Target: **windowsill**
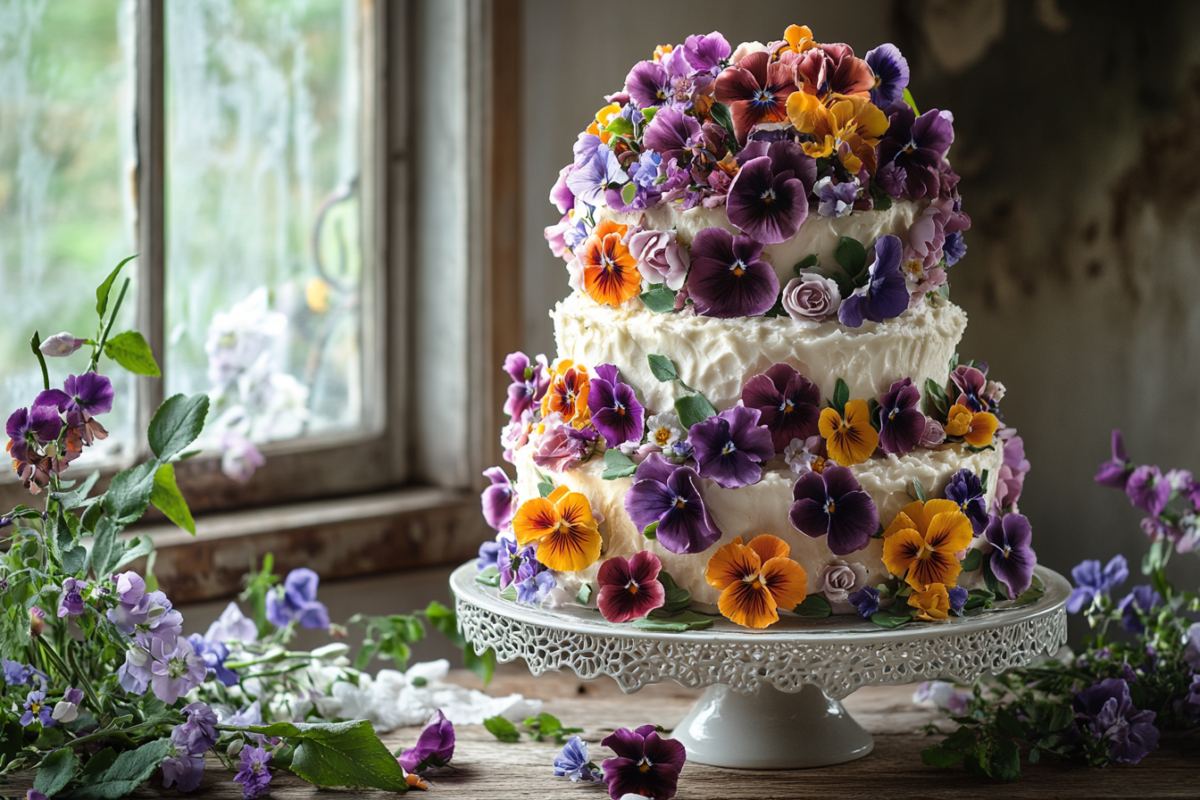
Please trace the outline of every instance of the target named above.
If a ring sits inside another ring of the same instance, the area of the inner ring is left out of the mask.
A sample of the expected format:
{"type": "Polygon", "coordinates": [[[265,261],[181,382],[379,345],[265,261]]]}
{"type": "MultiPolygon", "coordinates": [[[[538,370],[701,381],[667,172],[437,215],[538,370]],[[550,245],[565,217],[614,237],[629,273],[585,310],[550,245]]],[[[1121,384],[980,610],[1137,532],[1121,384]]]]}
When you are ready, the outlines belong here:
{"type": "MultiPolygon", "coordinates": [[[[430,488],[409,488],[367,495],[208,515],[196,519],[196,537],[169,525],[139,526],[123,534],[128,537],[149,534],[156,544],[155,575],[176,603],[201,601],[234,596],[242,587],[242,578],[269,553],[274,554],[277,575],[300,566],[312,568],[324,579],[338,579],[464,561],[473,556],[488,533],[472,493],[430,488]]],[[[141,571],[144,561],[131,566],[141,571]]]]}

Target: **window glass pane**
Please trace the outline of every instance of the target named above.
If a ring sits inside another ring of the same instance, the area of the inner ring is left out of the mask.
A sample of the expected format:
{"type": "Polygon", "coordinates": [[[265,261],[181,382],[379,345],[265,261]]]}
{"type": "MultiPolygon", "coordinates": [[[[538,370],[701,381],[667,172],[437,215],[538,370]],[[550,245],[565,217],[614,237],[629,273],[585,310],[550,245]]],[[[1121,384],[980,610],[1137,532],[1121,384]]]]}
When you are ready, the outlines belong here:
{"type": "Polygon", "coordinates": [[[167,227],[166,369],[168,393],[209,391],[215,407],[206,434],[208,445],[216,445],[228,430],[260,442],[352,428],[362,421],[362,339],[360,301],[363,268],[357,177],[360,169],[359,26],[356,0],[193,0],[166,5],[167,113],[167,227]]]}
{"type": "MultiPolygon", "coordinates": [[[[41,372],[30,350],[29,337],[36,328],[44,339],[65,329],[78,337],[95,338],[97,325],[94,290],[116,263],[133,252],[134,201],[131,190],[134,174],[133,119],[135,94],[132,3],[117,0],[5,0],[0,1],[0,288],[4,301],[3,335],[0,339],[0,415],[6,417],[16,407],[29,406],[42,388],[41,372]]],[[[134,398],[132,378],[122,369],[105,370],[112,376],[117,399],[112,413],[102,419],[112,435],[86,451],[83,463],[117,455],[133,441],[134,398]]],[[[58,385],[69,374],[86,370],[89,352],[87,348],[65,359],[49,359],[51,380],[58,385]]],[[[124,300],[121,325],[132,326],[137,303],[134,286],[124,300]]],[[[127,275],[134,276],[136,265],[129,265],[127,275]]]]}

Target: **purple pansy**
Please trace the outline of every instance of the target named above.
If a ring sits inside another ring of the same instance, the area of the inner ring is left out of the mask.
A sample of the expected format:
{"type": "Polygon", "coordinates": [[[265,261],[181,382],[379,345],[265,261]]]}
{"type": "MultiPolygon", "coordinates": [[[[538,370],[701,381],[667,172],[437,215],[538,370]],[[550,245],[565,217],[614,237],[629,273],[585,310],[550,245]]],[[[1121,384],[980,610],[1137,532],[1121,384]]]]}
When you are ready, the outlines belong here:
{"type": "Polygon", "coordinates": [[[1126,631],[1136,634],[1144,634],[1145,626],[1141,618],[1143,614],[1148,614],[1163,603],[1162,597],[1150,584],[1135,585],[1129,594],[1119,602],[1118,609],[1122,614],[1122,626],[1126,631]]]}
{"type": "Polygon", "coordinates": [[[518,572],[516,586],[518,603],[533,606],[540,605],[558,585],[552,572],[546,570],[538,561],[534,560],[524,563],[518,572]]]}
{"type": "Polygon", "coordinates": [[[2,665],[5,683],[10,686],[28,685],[32,686],[36,677],[44,685],[48,679],[47,675],[31,665],[25,664],[12,660],[4,659],[2,665]]]}
{"type": "Polygon", "coordinates": [[[492,567],[499,568],[498,562],[501,546],[499,541],[489,540],[481,544],[478,551],[477,564],[477,570],[482,571],[492,567]]]}
{"type": "Polygon", "coordinates": [[[607,145],[599,144],[589,158],[581,163],[577,163],[577,167],[567,178],[567,184],[573,194],[589,205],[596,206],[602,205],[605,192],[608,188],[621,185],[629,182],[629,176],[622,168],[616,155],[607,145]]]}
{"type": "Polygon", "coordinates": [[[722,536],[710,515],[698,490],[699,476],[692,468],[670,463],[660,454],[652,453],[637,467],[633,484],[625,495],[625,509],[640,531],[657,522],[655,534],[660,544],[669,551],[678,554],[704,552],[722,536]]]}
{"type": "Polygon", "coordinates": [[[1164,511],[1171,495],[1171,487],[1157,466],[1145,465],[1138,467],[1131,473],[1125,486],[1126,493],[1133,505],[1155,517],[1164,511]]]}
{"type": "Polygon", "coordinates": [[[82,594],[88,587],[89,582],[71,577],[68,577],[63,581],[57,613],[59,619],[68,615],[75,616],[83,613],[85,606],[82,594]]]}
{"type": "Polygon", "coordinates": [[[238,674],[224,665],[229,653],[229,648],[221,641],[210,641],[199,634],[192,634],[186,637],[196,653],[205,663],[207,675],[215,677],[223,686],[230,687],[237,685],[239,678],[238,674]]]}
{"type": "Polygon", "coordinates": [[[849,328],[859,328],[865,320],[880,322],[899,316],[909,307],[909,294],[906,282],[901,272],[902,245],[898,237],[890,234],[877,238],[874,247],[875,260],[871,266],[868,283],[844,299],[838,311],[838,320],[849,328]]]}
{"type": "Polygon", "coordinates": [[[947,267],[951,267],[959,261],[965,256],[967,250],[962,231],[957,231],[947,235],[943,245],[943,253],[947,267]]]}
{"type": "Polygon", "coordinates": [[[277,627],[284,627],[293,622],[298,623],[300,627],[312,629],[327,629],[330,624],[328,612],[325,606],[316,600],[319,578],[316,572],[307,568],[292,569],[286,577],[283,586],[275,587],[268,592],[266,600],[266,614],[269,621],[277,627]]]}
{"type": "Polygon", "coordinates": [[[817,211],[820,216],[831,218],[838,218],[846,216],[853,212],[860,188],[859,184],[854,180],[835,183],[833,177],[825,177],[818,181],[812,189],[818,200],[818,206],[817,211]]]}
{"type": "Polygon", "coordinates": [[[654,725],[645,725],[633,730],[621,728],[602,740],[601,745],[612,749],[617,756],[603,762],[602,767],[610,798],[617,800],[628,793],[658,800],[676,795],[679,774],[687,760],[684,746],[677,741],[660,737],[654,725]]]}
{"type": "Polygon", "coordinates": [[[758,409],[735,406],[693,425],[690,430],[688,440],[693,446],[699,475],[713,480],[724,488],[737,488],[755,483],[761,478],[762,465],[776,455],[770,430],[760,424],[761,414],[758,409]]]}
{"type": "Polygon", "coordinates": [[[115,395],[110,381],[107,377],[94,373],[85,373],[78,376],[69,376],[64,383],[64,390],[47,390],[40,393],[35,401],[35,406],[52,407],[65,414],[67,423],[78,430],[84,442],[90,446],[95,439],[105,439],[109,433],[94,417],[111,411],[115,395]]]}
{"type": "Polygon", "coordinates": [[[455,747],[455,732],[452,724],[439,708],[429,720],[420,734],[414,747],[403,750],[398,759],[401,766],[409,773],[419,773],[431,768],[446,766],[453,756],[455,747]]]}
{"type": "Polygon", "coordinates": [[[848,600],[856,609],[861,616],[868,619],[874,614],[878,612],[880,607],[880,594],[879,590],[873,587],[865,587],[849,595],[848,600]]]}
{"type": "Polygon", "coordinates": [[[591,379],[588,400],[588,406],[594,426],[604,437],[609,447],[617,447],[626,442],[640,442],[643,434],[645,416],[643,406],[638,401],[631,386],[619,381],[617,368],[609,363],[595,367],[596,378],[591,379]]]}
{"type": "Polygon", "coordinates": [[[805,439],[818,433],[820,392],[817,386],[793,367],[785,363],[772,365],[765,373],[753,376],[744,384],[741,394],[742,402],[747,408],[757,408],[761,412],[760,423],[770,430],[775,453],[782,453],[793,439],[805,439]]]}
{"type": "Polygon", "coordinates": [[[1031,467],[1025,456],[1022,437],[1015,435],[1015,428],[1004,428],[997,434],[1002,443],[1003,461],[996,477],[996,492],[993,503],[994,511],[1007,507],[1015,508],[1022,492],[1024,479],[1031,467]]]}
{"type": "Polygon", "coordinates": [[[234,781],[242,786],[244,800],[250,800],[267,795],[270,791],[271,776],[269,765],[272,759],[272,754],[263,748],[248,746],[242,749],[240,757],[239,770],[234,777],[234,781]]]}
{"type": "Polygon", "coordinates": [[[1106,739],[1109,757],[1119,763],[1136,764],[1150,752],[1157,748],[1160,734],[1154,723],[1156,715],[1153,711],[1137,709],[1133,706],[1127,682],[1119,678],[1108,678],[1075,694],[1072,705],[1076,714],[1077,725],[1083,733],[1090,733],[1095,739],[1106,739]]]}
{"type": "Polygon", "coordinates": [[[721,33],[715,31],[706,35],[696,35],[688,36],[682,48],[683,55],[687,62],[695,72],[707,74],[708,80],[699,85],[705,85],[717,76],[722,68],[722,62],[727,60],[731,54],[731,47],[729,43],[721,33]]]}
{"type": "Polygon", "coordinates": [[[625,89],[639,110],[662,106],[669,103],[673,96],[672,81],[667,69],[661,63],[652,61],[643,61],[634,65],[625,80],[625,89]]]}
{"type": "Polygon", "coordinates": [[[523,547],[519,547],[514,537],[506,536],[499,541],[500,547],[497,563],[500,574],[500,588],[504,589],[516,581],[521,568],[526,562],[536,561],[536,545],[530,545],[523,547]]]}
{"type": "Polygon", "coordinates": [[[678,157],[685,151],[695,147],[702,142],[702,125],[693,117],[685,114],[683,110],[676,108],[664,108],[657,112],[647,127],[643,141],[645,147],[656,152],[664,158],[678,157]]]}
{"type": "Polygon", "coordinates": [[[503,412],[510,415],[510,421],[519,419],[525,410],[536,408],[549,387],[550,379],[546,357],[539,354],[533,362],[525,353],[518,351],[506,355],[503,368],[510,377],[512,382],[508,388],[503,412]]]}
{"type": "Polygon", "coordinates": [[[971,522],[975,536],[981,535],[990,523],[982,482],[970,469],[961,469],[953,475],[945,491],[946,498],[956,503],[971,522]]]}
{"type": "Polygon", "coordinates": [[[51,472],[61,472],[66,466],[65,460],[49,453],[43,454],[42,448],[57,441],[62,432],[63,422],[56,410],[52,407],[36,405],[29,409],[24,408],[18,409],[7,419],[6,432],[10,439],[8,449],[17,473],[27,489],[37,493],[48,484],[51,472]]]}
{"type": "Polygon", "coordinates": [[[498,531],[508,526],[517,510],[518,498],[513,484],[502,468],[497,466],[486,470],[482,474],[492,482],[481,494],[481,502],[483,515],[488,525],[498,531]]]}
{"type": "Polygon", "coordinates": [[[806,219],[808,211],[808,195],[816,182],[816,164],[814,159],[804,154],[799,145],[790,141],[779,141],[770,144],[766,155],[746,161],[732,181],[726,203],[728,219],[736,227],[762,244],[777,244],[792,238],[806,219]]]}
{"type": "Polygon", "coordinates": [[[590,760],[587,743],[577,735],[572,735],[554,760],[553,765],[554,775],[558,777],[567,777],[573,782],[597,782],[603,780],[602,775],[590,760]]]}
{"type": "Polygon", "coordinates": [[[22,727],[27,727],[37,720],[43,728],[53,727],[56,723],[52,716],[52,708],[46,701],[46,694],[44,690],[34,690],[27,694],[25,703],[23,705],[24,712],[18,721],[22,727]]]}
{"type": "Polygon", "coordinates": [[[969,596],[968,589],[961,587],[955,587],[948,590],[948,597],[951,610],[956,613],[960,613],[965,606],[969,596]]]}
{"type": "Polygon", "coordinates": [[[880,444],[884,452],[890,454],[902,454],[910,452],[916,448],[920,442],[925,429],[925,417],[919,408],[920,393],[909,377],[892,384],[888,391],[882,397],[880,403],[880,444]]]}
{"type": "Polygon", "coordinates": [[[894,103],[902,99],[904,90],[908,85],[910,77],[908,62],[897,47],[888,42],[870,50],[864,58],[874,76],[874,84],[870,91],[871,102],[879,108],[886,109],[894,103]]]}
{"type": "Polygon", "coordinates": [[[197,654],[189,641],[181,638],[175,640],[173,647],[163,639],[155,638],[150,641],[150,659],[151,687],[156,697],[165,703],[171,704],[204,681],[207,674],[207,666],[203,659],[197,654]]]}
{"type": "Polygon", "coordinates": [[[1072,577],[1076,585],[1067,603],[1067,610],[1071,613],[1078,613],[1093,602],[1097,596],[1108,596],[1128,578],[1129,572],[1127,562],[1123,555],[1117,554],[1104,567],[1099,560],[1085,560],[1072,569],[1072,577]]]}
{"type": "Polygon", "coordinates": [[[983,534],[993,548],[989,556],[989,562],[992,573],[1007,586],[1009,598],[1015,598],[1030,587],[1036,560],[1036,556],[1030,545],[1032,536],[1030,523],[1024,515],[1013,513],[1002,516],[992,515],[983,534]]]}
{"type": "Polygon", "coordinates": [[[774,269],[760,258],[764,245],[747,235],[734,236],[722,228],[713,227],[701,230],[694,239],[691,246],[692,266],[686,287],[698,315],[725,318],[762,315],[773,306],[779,294],[779,282],[774,269]]]}
{"type": "Polygon", "coordinates": [[[800,475],[793,487],[793,501],[788,518],[793,527],[811,537],[827,536],[827,547],[835,555],[845,555],[865,548],[870,542],[871,536],[877,532],[879,524],[878,511],[872,498],[862,489],[849,468],[837,466],[826,466],[822,473],[810,472],[800,475]]]}
{"type": "Polygon", "coordinates": [[[888,193],[898,199],[936,198],[941,190],[939,168],[954,138],[953,119],[949,113],[932,109],[917,117],[912,108],[905,103],[899,102],[888,107],[889,126],[877,149],[879,169],[876,177],[888,193]]]}
{"type": "Polygon", "coordinates": [[[950,376],[950,380],[960,392],[955,402],[965,406],[975,413],[989,411],[989,404],[984,396],[987,383],[986,376],[983,371],[971,366],[962,365],[955,368],[950,376]]]}

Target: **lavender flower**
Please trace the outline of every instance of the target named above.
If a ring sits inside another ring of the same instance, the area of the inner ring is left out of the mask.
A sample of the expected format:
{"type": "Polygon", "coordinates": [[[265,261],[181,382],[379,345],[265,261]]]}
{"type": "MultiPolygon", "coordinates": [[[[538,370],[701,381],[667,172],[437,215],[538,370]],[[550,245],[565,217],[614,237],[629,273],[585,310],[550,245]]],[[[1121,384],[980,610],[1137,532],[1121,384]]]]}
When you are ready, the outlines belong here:
{"type": "Polygon", "coordinates": [[[39,348],[42,354],[48,357],[66,357],[77,351],[87,340],[79,337],[65,331],[52,336],[41,342],[39,348]]]}
{"type": "Polygon", "coordinates": [[[536,545],[530,545],[523,547],[519,547],[515,539],[509,536],[503,536],[499,542],[500,546],[497,562],[500,574],[500,588],[503,589],[517,581],[522,566],[527,562],[531,561],[536,562],[536,545]]]}
{"type": "Polygon", "coordinates": [[[89,584],[84,580],[68,577],[63,581],[57,615],[60,619],[68,615],[75,616],[83,613],[85,606],[82,594],[87,589],[89,584]]]}
{"type": "Polygon", "coordinates": [[[519,420],[526,410],[535,408],[547,391],[550,383],[547,361],[545,355],[539,355],[532,361],[525,353],[518,351],[507,355],[502,369],[509,375],[512,382],[508,387],[504,410],[510,417],[510,421],[519,420]]]}
{"type": "Polygon", "coordinates": [[[257,628],[253,620],[246,618],[236,603],[231,601],[226,607],[218,619],[212,623],[204,635],[204,639],[211,643],[219,643],[234,642],[247,643],[254,642],[257,638],[257,628]]]}
{"type": "Polygon", "coordinates": [[[567,177],[567,185],[576,197],[593,206],[603,205],[604,195],[606,189],[624,184],[629,182],[629,176],[622,168],[615,154],[605,144],[598,144],[590,158],[581,164],[577,162],[577,168],[567,177]]]}
{"type": "Polygon", "coordinates": [[[319,578],[316,572],[307,568],[292,569],[286,577],[283,585],[268,592],[266,600],[266,614],[269,621],[277,627],[284,627],[294,621],[304,628],[315,629],[327,629],[330,624],[328,612],[325,606],[316,600],[319,578]]]}
{"type": "Polygon", "coordinates": [[[961,469],[953,475],[945,491],[946,498],[956,503],[971,522],[975,536],[982,534],[990,521],[981,479],[969,469],[961,469]]]}
{"type": "Polygon", "coordinates": [[[699,475],[689,467],[671,464],[662,455],[655,453],[648,456],[637,468],[632,485],[625,496],[625,509],[639,530],[657,522],[656,538],[663,547],[674,553],[698,553],[706,550],[719,539],[721,534],[710,515],[698,490],[699,475]]]}
{"type": "Polygon", "coordinates": [[[965,256],[967,249],[961,230],[946,235],[943,247],[943,253],[947,267],[953,266],[965,256]]]}
{"type": "Polygon", "coordinates": [[[755,483],[761,478],[762,466],[776,454],[770,430],[759,424],[761,413],[756,409],[735,406],[692,426],[689,433],[689,441],[694,447],[699,476],[710,478],[724,488],[737,488],[755,483]]]}
{"type": "Polygon", "coordinates": [[[79,717],[79,708],[84,696],[83,691],[77,688],[69,687],[64,692],[63,699],[56,703],[51,716],[57,722],[70,723],[79,717]]]}
{"type": "Polygon", "coordinates": [[[44,690],[36,690],[28,693],[24,705],[24,714],[20,717],[19,722],[22,727],[26,727],[32,724],[35,719],[39,721],[43,728],[53,727],[56,723],[52,716],[52,709],[46,702],[46,694],[44,690]]]}
{"type": "Polygon", "coordinates": [[[1141,616],[1149,613],[1162,604],[1162,597],[1152,586],[1145,584],[1135,586],[1128,595],[1119,602],[1118,609],[1122,614],[1122,626],[1126,631],[1139,635],[1145,633],[1145,626],[1141,616]]]}
{"type": "Polygon", "coordinates": [[[1111,442],[1112,456],[1111,460],[1101,464],[1095,477],[1095,481],[1100,484],[1124,490],[1128,481],[1134,470],[1134,466],[1127,455],[1122,432],[1118,429],[1113,429],[1111,442]]]}
{"type": "Polygon", "coordinates": [[[959,716],[965,715],[972,694],[968,691],[960,689],[950,682],[934,680],[922,682],[914,693],[913,698],[914,702],[931,702],[940,708],[959,716]]]}
{"type": "Polygon", "coordinates": [[[229,653],[229,648],[222,642],[213,642],[198,634],[192,634],[186,638],[197,654],[205,663],[207,676],[215,677],[222,685],[229,687],[237,685],[239,678],[238,674],[224,665],[229,653]]]}
{"type": "Polygon", "coordinates": [[[179,792],[190,792],[198,788],[204,774],[204,758],[200,755],[193,755],[171,748],[167,757],[162,763],[163,785],[166,789],[174,786],[179,792]]]}
{"type": "Polygon", "coordinates": [[[244,747],[240,755],[240,770],[235,774],[234,781],[242,785],[244,800],[250,800],[269,794],[271,778],[269,767],[273,755],[261,747],[244,747]]]}
{"type": "Polygon", "coordinates": [[[961,613],[969,597],[969,591],[962,587],[955,587],[947,591],[951,610],[956,613],[961,613]]]}
{"type": "Polygon", "coordinates": [[[644,146],[666,158],[680,157],[686,151],[698,146],[702,140],[701,124],[693,117],[685,114],[683,110],[676,108],[664,108],[657,113],[647,127],[644,137],[644,146]]]}
{"type": "Polygon", "coordinates": [[[625,90],[639,109],[645,109],[662,106],[672,101],[673,93],[671,78],[666,68],[660,63],[652,61],[643,61],[636,64],[627,75],[625,82],[625,90]]]}
{"type": "Polygon", "coordinates": [[[32,686],[36,677],[44,684],[49,678],[44,673],[30,665],[11,660],[4,659],[2,663],[5,683],[11,686],[27,685],[32,686]]]}
{"type": "Polygon", "coordinates": [[[875,260],[870,269],[870,275],[868,283],[843,300],[838,312],[838,320],[849,328],[859,328],[865,320],[880,322],[899,316],[909,307],[909,294],[905,280],[900,270],[902,247],[899,237],[889,234],[878,238],[874,245],[875,260]]]}
{"type": "Polygon", "coordinates": [[[535,559],[530,559],[525,562],[518,571],[517,579],[515,583],[517,591],[517,602],[525,605],[536,606],[542,604],[549,595],[556,588],[557,583],[552,573],[548,571],[535,559]]]}
{"type": "Polygon", "coordinates": [[[501,548],[499,541],[493,540],[488,540],[481,544],[478,551],[477,562],[477,569],[481,572],[489,568],[494,567],[498,569],[498,560],[501,548]]]}
{"type": "Polygon", "coordinates": [[[644,429],[644,409],[630,386],[619,381],[617,368],[609,363],[595,367],[596,377],[590,381],[590,389],[587,402],[594,426],[604,437],[609,447],[617,447],[626,442],[641,442],[644,429]]]}
{"type": "Polygon", "coordinates": [[[166,703],[171,704],[204,681],[207,673],[207,666],[202,658],[196,654],[190,642],[185,639],[177,639],[172,650],[168,648],[163,639],[155,638],[150,643],[150,659],[151,686],[156,697],[166,703]]]}
{"type": "Polygon", "coordinates": [[[1200,673],[1200,623],[1193,623],[1188,630],[1187,637],[1187,645],[1185,649],[1183,657],[1185,662],[1195,671],[1200,673]]]}
{"type": "Polygon", "coordinates": [[[553,765],[554,775],[558,777],[568,777],[573,783],[602,781],[603,777],[595,765],[589,759],[587,743],[577,735],[572,735],[554,760],[553,765]]]}
{"type": "Polygon", "coordinates": [[[902,99],[904,90],[908,85],[910,74],[908,63],[898,48],[889,43],[880,45],[867,53],[864,59],[874,75],[874,84],[870,91],[871,102],[879,108],[887,109],[894,103],[902,99]]]}
{"type": "Polygon", "coordinates": [[[171,733],[171,743],[175,748],[190,755],[201,755],[216,744],[219,735],[216,729],[218,722],[217,716],[207,704],[200,702],[187,704],[181,711],[188,720],[177,727],[171,733]]]}
{"type": "Polygon", "coordinates": [[[1146,710],[1138,710],[1133,706],[1127,682],[1119,678],[1109,678],[1075,694],[1073,702],[1077,725],[1083,733],[1090,733],[1096,739],[1106,741],[1109,757],[1119,763],[1137,764],[1150,752],[1157,748],[1160,734],[1154,724],[1156,713],[1146,710]]]}
{"type": "Polygon", "coordinates": [[[424,727],[414,747],[403,750],[399,757],[399,763],[407,773],[419,773],[431,768],[442,767],[448,765],[454,753],[456,739],[454,727],[441,710],[437,710],[424,727]]]}
{"type": "Polygon", "coordinates": [[[937,196],[940,192],[939,167],[954,139],[952,115],[932,109],[918,117],[906,103],[894,103],[888,110],[889,126],[877,149],[879,167],[877,178],[888,194],[899,199],[918,199],[937,196]]]}
{"type": "Polygon", "coordinates": [[[838,218],[847,216],[854,211],[853,206],[858,197],[859,185],[853,181],[835,183],[833,178],[828,176],[818,180],[813,189],[813,193],[818,197],[818,215],[829,218],[838,218]]]}

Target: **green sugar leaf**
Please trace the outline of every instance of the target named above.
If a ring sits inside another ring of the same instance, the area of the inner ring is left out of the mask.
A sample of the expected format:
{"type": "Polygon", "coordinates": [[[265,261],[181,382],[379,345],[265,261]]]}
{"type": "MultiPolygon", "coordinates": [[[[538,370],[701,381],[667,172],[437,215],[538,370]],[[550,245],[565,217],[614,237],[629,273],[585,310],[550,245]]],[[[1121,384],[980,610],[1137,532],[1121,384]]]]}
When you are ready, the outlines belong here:
{"type": "Polygon", "coordinates": [[[801,274],[802,271],[816,267],[819,262],[818,256],[815,254],[810,254],[794,265],[794,272],[797,277],[801,274]]]}
{"type": "Polygon", "coordinates": [[[899,613],[889,610],[882,610],[872,615],[871,620],[874,624],[878,625],[884,628],[891,629],[897,628],[912,621],[913,617],[908,613],[899,613]]]}
{"type": "Polygon", "coordinates": [[[856,239],[849,237],[841,237],[834,253],[835,260],[857,285],[860,274],[866,274],[866,267],[867,255],[864,246],[856,239]]]}
{"type": "Polygon", "coordinates": [[[835,385],[835,390],[833,396],[832,407],[840,415],[845,416],[845,405],[850,401],[850,393],[847,384],[843,379],[839,377],[835,385]]]}
{"type": "Polygon", "coordinates": [[[646,307],[654,313],[669,313],[675,311],[675,304],[676,292],[660,284],[650,286],[649,290],[641,294],[640,298],[646,307]]]}
{"type": "Polygon", "coordinates": [[[734,133],[734,125],[732,119],[732,115],[729,106],[719,102],[714,102],[711,107],[709,112],[714,122],[719,125],[731,134],[734,133]]]}
{"type": "Polygon", "coordinates": [[[980,550],[974,548],[969,550],[967,554],[961,563],[962,572],[971,572],[980,568],[982,561],[982,555],[980,550]]]}
{"type": "Polygon", "coordinates": [[[902,97],[903,101],[911,107],[916,116],[920,116],[920,113],[915,103],[913,96],[909,90],[905,87],[902,97]]]}
{"type": "Polygon", "coordinates": [[[591,598],[593,591],[590,583],[583,583],[578,590],[576,597],[577,602],[582,605],[587,605],[591,598]]]}
{"type": "Polygon", "coordinates": [[[635,201],[637,186],[631,182],[624,185],[621,190],[621,196],[622,200],[627,206],[632,204],[635,201]]]}
{"type": "Polygon", "coordinates": [[[807,596],[805,600],[792,610],[799,616],[811,618],[823,618],[831,616],[832,612],[832,608],[830,604],[822,595],[813,593],[807,596]]]}
{"type": "Polygon", "coordinates": [[[667,613],[682,611],[690,604],[690,591],[678,586],[670,574],[664,570],[659,573],[658,579],[663,586],[665,595],[664,604],[657,610],[667,613]]]}
{"type": "Polygon", "coordinates": [[[613,448],[605,451],[604,459],[605,468],[602,474],[603,480],[613,480],[631,476],[635,474],[637,467],[632,460],[618,449],[613,448]]]}
{"type": "Polygon", "coordinates": [[[612,119],[605,129],[605,131],[620,136],[630,136],[634,132],[632,123],[623,117],[617,116],[612,119]]]}
{"type": "Polygon", "coordinates": [[[706,398],[699,394],[677,398],[674,405],[684,427],[689,430],[695,424],[717,414],[716,410],[706,398]]]}
{"type": "Polygon", "coordinates": [[[651,371],[655,378],[661,382],[666,382],[680,380],[673,362],[670,359],[662,355],[650,354],[647,357],[651,371]]]}
{"type": "Polygon", "coordinates": [[[644,537],[648,539],[655,540],[657,539],[657,529],[659,525],[659,521],[655,521],[646,526],[646,527],[642,532],[644,537]]]}
{"type": "Polygon", "coordinates": [[[500,577],[498,568],[494,566],[490,566],[477,574],[475,580],[480,584],[493,587],[499,587],[500,577]]]}

